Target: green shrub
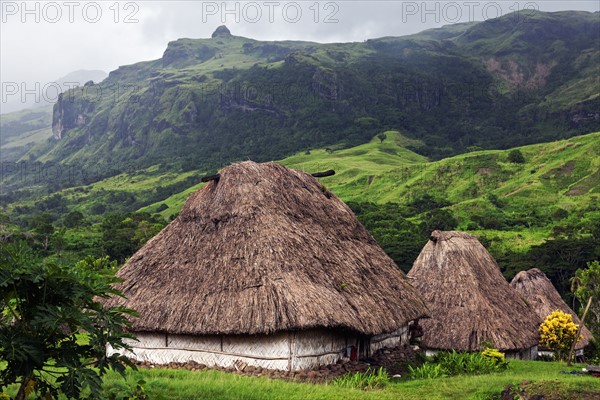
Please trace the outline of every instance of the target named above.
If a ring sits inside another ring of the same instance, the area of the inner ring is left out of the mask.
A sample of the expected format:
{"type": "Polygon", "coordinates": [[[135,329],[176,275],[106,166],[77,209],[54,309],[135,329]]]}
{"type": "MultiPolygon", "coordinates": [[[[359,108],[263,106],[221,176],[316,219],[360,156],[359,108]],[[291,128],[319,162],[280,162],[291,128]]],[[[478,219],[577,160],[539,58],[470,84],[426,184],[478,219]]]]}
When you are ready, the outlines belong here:
{"type": "Polygon", "coordinates": [[[2,392],[0,392],[0,400],[10,400],[10,396],[6,393],[2,392]]]}
{"type": "Polygon", "coordinates": [[[506,362],[504,353],[503,353],[498,350],[494,348],[487,347],[485,350],[480,353],[482,357],[490,361],[499,369],[508,369],[508,362],[506,362]]]}
{"type": "Polygon", "coordinates": [[[508,157],[508,161],[512,163],[522,164],[526,161],[523,155],[520,150],[516,149],[509,151],[508,157]]]}
{"type": "Polygon", "coordinates": [[[381,367],[377,370],[368,369],[364,372],[352,373],[348,373],[338,378],[334,379],[333,384],[340,387],[351,388],[366,390],[381,389],[386,387],[390,380],[389,376],[386,370],[381,367]]]}
{"type": "Polygon", "coordinates": [[[145,391],[144,386],[146,382],[140,379],[136,383],[135,388],[124,382],[117,382],[110,386],[104,388],[104,397],[109,400],[148,400],[149,398],[145,391]]]}
{"type": "Polygon", "coordinates": [[[597,339],[593,338],[589,343],[584,350],[584,355],[586,360],[591,364],[596,365],[600,365],[600,343],[597,339]]]}
{"type": "Polygon", "coordinates": [[[448,376],[448,371],[439,364],[426,363],[421,366],[413,369],[412,366],[408,366],[409,372],[409,376],[413,379],[433,379],[442,378],[448,376]]]}
{"type": "Polygon", "coordinates": [[[491,373],[508,368],[508,364],[504,359],[504,354],[494,349],[486,349],[487,353],[459,353],[455,351],[449,352],[441,352],[435,355],[431,360],[426,362],[420,367],[415,369],[409,367],[410,376],[414,379],[433,379],[446,376],[463,375],[477,375],[491,373]]]}

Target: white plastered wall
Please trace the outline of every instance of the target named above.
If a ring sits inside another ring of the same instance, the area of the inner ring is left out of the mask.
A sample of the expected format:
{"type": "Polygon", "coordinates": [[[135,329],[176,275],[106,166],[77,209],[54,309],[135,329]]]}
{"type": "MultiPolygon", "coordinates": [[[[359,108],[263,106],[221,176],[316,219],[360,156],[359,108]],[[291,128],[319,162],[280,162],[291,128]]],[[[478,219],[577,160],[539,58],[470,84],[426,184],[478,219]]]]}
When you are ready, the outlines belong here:
{"type": "MultiPolygon", "coordinates": [[[[197,336],[142,332],[135,333],[139,341],[128,340],[128,344],[132,347],[133,352],[123,352],[130,358],[155,364],[182,363],[192,361],[209,366],[234,367],[248,365],[270,369],[285,370],[310,369],[335,363],[345,355],[347,347],[359,345],[359,338],[356,334],[320,329],[304,331],[279,333],[271,335],[231,335],[197,336]]],[[[373,336],[370,341],[370,355],[384,347],[394,347],[408,342],[408,325],[390,334],[373,336]]],[[[113,348],[108,348],[109,354],[114,353],[113,348]]]]}

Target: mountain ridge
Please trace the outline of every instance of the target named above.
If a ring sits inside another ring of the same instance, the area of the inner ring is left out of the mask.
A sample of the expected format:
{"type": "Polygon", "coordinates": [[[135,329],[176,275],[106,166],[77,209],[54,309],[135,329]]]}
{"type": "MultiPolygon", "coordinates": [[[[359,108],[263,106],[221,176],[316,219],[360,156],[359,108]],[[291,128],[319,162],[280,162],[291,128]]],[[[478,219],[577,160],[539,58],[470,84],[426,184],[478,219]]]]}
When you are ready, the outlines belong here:
{"type": "MultiPolygon", "coordinates": [[[[556,14],[538,12],[529,24],[515,23],[513,15],[478,23],[443,27],[408,36],[371,39],[361,43],[265,42],[229,35],[205,39],[180,39],[169,43],[162,58],[117,68],[100,84],[93,84],[64,93],[54,108],[52,126],[55,139],[34,146],[20,160],[68,165],[83,169],[91,166],[105,171],[139,169],[162,163],[172,170],[214,169],[234,160],[251,158],[257,161],[280,159],[298,151],[327,146],[351,147],[365,143],[381,131],[396,130],[424,144],[415,151],[433,160],[466,151],[468,147],[504,148],[559,139],[600,129],[599,83],[594,74],[600,61],[600,39],[589,30],[600,25],[597,13],[568,12],[556,14]],[[545,57],[537,58],[541,51],[552,44],[560,62],[551,66],[545,57]],[[496,39],[496,33],[501,30],[514,49],[507,52],[496,39]],[[555,32],[547,40],[534,37],[538,30],[555,32]]],[[[15,190],[20,185],[9,180],[4,183],[15,190]]]]}

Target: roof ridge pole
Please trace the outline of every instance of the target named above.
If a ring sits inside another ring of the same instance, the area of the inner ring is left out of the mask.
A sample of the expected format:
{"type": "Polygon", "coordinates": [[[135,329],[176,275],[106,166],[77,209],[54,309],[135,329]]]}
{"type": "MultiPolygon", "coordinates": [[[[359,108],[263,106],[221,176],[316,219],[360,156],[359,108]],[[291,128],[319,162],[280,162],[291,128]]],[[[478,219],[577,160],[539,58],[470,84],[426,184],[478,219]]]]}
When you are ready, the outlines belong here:
{"type": "Polygon", "coordinates": [[[574,349],[577,342],[581,333],[582,327],[583,327],[585,318],[589,309],[590,308],[593,296],[590,296],[583,314],[579,324],[575,338],[575,339],[572,344],[570,349],[567,361],[567,366],[571,366],[571,361],[574,349]]]}

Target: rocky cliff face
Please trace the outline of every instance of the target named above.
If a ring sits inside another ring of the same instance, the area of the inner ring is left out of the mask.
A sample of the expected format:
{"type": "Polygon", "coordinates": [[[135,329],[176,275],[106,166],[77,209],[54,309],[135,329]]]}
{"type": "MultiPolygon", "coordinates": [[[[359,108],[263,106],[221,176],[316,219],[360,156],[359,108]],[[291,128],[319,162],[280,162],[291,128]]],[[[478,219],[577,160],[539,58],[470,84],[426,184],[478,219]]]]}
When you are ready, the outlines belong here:
{"type": "Polygon", "coordinates": [[[53,109],[52,130],[54,139],[58,140],[62,139],[63,133],[69,130],[85,125],[88,120],[88,116],[94,112],[95,107],[93,103],[84,99],[76,99],[64,93],[59,95],[59,97],[53,109]]]}
{"type": "Polygon", "coordinates": [[[179,68],[202,63],[214,57],[216,53],[216,49],[205,45],[201,46],[192,46],[189,44],[189,40],[184,39],[169,43],[169,44],[164,53],[162,59],[162,68],[170,67],[179,68]]]}

